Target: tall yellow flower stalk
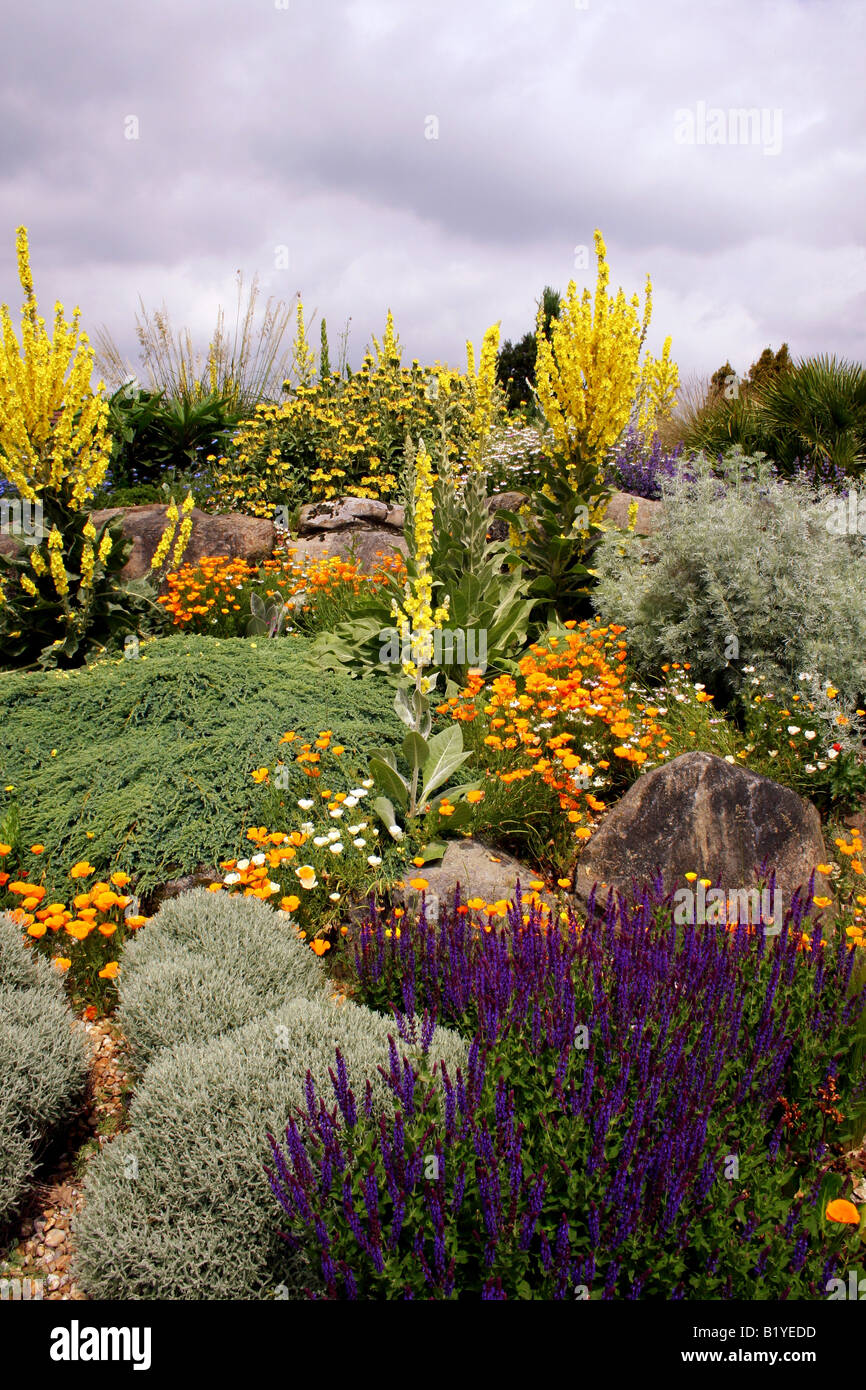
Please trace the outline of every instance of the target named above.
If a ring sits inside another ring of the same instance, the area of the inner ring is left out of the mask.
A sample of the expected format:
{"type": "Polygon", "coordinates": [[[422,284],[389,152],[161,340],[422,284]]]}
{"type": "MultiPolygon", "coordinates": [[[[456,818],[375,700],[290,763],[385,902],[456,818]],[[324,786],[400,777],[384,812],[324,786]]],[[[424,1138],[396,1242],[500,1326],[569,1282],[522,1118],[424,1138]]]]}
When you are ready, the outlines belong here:
{"type": "Polygon", "coordinates": [[[546,337],[540,309],[537,329],[536,392],[558,449],[566,456],[569,472],[591,463],[600,471],[605,457],[625,427],[638,391],[641,376],[640,357],[651,315],[651,283],[648,276],[642,313],[638,294],[627,299],[621,287],[615,296],[608,294],[609,272],[603,235],[597,229],[594,237],[597,262],[595,301],[587,288],[579,298],[574,281],[570,281],[559,317],[552,320],[546,337]]]}
{"type": "Polygon", "coordinates": [[[299,296],[296,311],[296,330],[292,353],[293,369],[298,385],[302,387],[310,386],[314,379],[316,371],[316,359],[308,339],[304,316],[303,303],[299,296]]]}
{"type": "Polygon", "coordinates": [[[399,336],[396,334],[393,315],[390,307],[387,312],[385,331],[382,344],[373,335],[372,342],[376,356],[376,365],[386,370],[399,368],[401,360],[401,350],[399,336]]]}
{"type": "Polygon", "coordinates": [[[90,385],[94,358],[87,335],[79,330],[80,312],[76,307],[71,323],[66,322],[62,304],[56,303],[52,334],[38,313],[30,263],[27,230],[23,225],[17,229],[18,276],[24,293],[19,343],[7,305],[0,306],[0,444],[4,473],[22,497],[34,503],[42,492],[50,492],[75,509],[81,509],[88,493],[102,482],[109,462],[110,442],[106,431],[108,405],[101,397],[102,381],[93,392],[90,385]]]}
{"type": "Polygon", "coordinates": [[[478,368],[476,373],[474,348],[471,342],[467,342],[467,376],[471,387],[473,403],[471,430],[471,441],[467,458],[471,471],[479,472],[483,470],[487,440],[496,415],[496,366],[500,332],[499,323],[488,328],[484,335],[478,368]]]}
{"type": "Polygon", "coordinates": [[[659,421],[669,418],[676,406],[679,375],[677,364],[670,358],[672,341],[670,336],[665,339],[661,357],[657,359],[647,352],[642,370],[638,396],[638,406],[637,421],[639,429],[644,432],[652,430],[659,421]]]}
{"type": "Polygon", "coordinates": [[[431,458],[422,441],[414,462],[414,505],[413,509],[414,573],[406,582],[402,607],[393,599],[392,610],[400,637],[402,651],[411,653],[403,663],[403,672],[415,681],[415,687],[423,696],[433,687],[431,682],[422,672],[433,661],[433,635],[448,618],[448,603],[433,609],[433,578],[430,565],[433,547],[433,521],[434,517],[433,486],[435,480],[431,458]]]}
{"type": "Polygon", "coordinates": [[[181,513],[178,512],[176,501],[172,498],[166,509],[166,523],[162,535],[152,558],[150,567],[152,572],[158,572],[166,562],[174,542],[174,548],[171,558],[171,568],[177,569],[188,544],[192,529],[191,513],[194,505],[193,493],[188,492],[182,504],[181,513]],[[178,522],[182,514],[183,518],[178,532],[178,522]]]}
{"type": "Polygon", "coordinates": [[[53,527],[49,535],[47,545],[49,556],[50,570],[57,595],[63,600],[67,598],[69,591],[69,582],[62,558],[63,548],[62,536],[57,528],[53,527]]]}

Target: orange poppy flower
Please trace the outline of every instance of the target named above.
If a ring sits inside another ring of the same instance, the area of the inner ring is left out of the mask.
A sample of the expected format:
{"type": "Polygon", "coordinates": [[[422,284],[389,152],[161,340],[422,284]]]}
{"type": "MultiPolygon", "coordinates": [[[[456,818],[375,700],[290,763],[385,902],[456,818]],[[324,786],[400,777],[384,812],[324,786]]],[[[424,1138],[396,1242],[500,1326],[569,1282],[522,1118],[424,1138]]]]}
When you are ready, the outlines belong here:
{"type": "Polygon", "coordinates": [[[856,1225],[860,1225],[860,1211],[853,1203],[844,1199],[837,1199],[830,1202],[826,1209],[826,1219],[834,1223],[856,1225]]]}

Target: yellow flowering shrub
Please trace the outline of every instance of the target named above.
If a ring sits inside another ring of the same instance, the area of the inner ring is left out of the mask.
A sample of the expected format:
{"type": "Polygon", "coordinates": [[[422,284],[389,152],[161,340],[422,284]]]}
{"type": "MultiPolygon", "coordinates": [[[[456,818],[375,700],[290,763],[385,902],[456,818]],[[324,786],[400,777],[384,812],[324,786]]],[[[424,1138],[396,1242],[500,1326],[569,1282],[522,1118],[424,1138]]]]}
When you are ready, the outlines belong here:
{"type": "Polygon", "coordinates": [[[476,380],[439,364],[423,368],[415,360],[410,367],[401,365],[399,344],[390,310],[383,341],[373,340],[373,351],[365,356],[360,370],[345,380],[330,377],[312,384],[306,340],[295,346],[307,367],[295,366],[300,380],[284,403],[261,405],[252,418],[241,423],[225,456],[209,459],[214,479],[214,503],[225,508],[239,508],[257,516],[272,517],[276,503],[289,506],[342,495],[388,500],[397,494],[399,470],[407,433],[414,441],[440,434],[447,425],[449,453],[456,462],[469,458],[480,429],[486,430],[502,414],[501,391],[492,384],[491,361],[495,367],[495,343],[486,342],[476,380]]]}
{"type": "Polygon", "coordinates": [[[0,556],[0,639],[5,667],[80,663],[88,650],[130,630],[146,601],[142,595],[119,598],[120,574],[129,548],[116,521],[110,521],[97,530],[84,511],[88,498],[104,479],[111,451],[106,429],[108,406],[101,396],[102,382],[94,392],[90,385],[94,358],[87,337],[79,328],[79,310],[68,323],[58,302],[50,334],[39,315],[31,271],[26,227],[17,228],[18,273],[24,295],[19,342],[6,304],[0,307],[0,456],[3,472],[19,496],[23,522],[25,507],[29,515],[15,553],[0,556]]]}
{"type": "Polygon", "coordinates": [[[80,312],[76,307],[71,323],[66,321],[62,304],[56,303],[52,333],[39,315],[30,265],[27,231],[23,225],[17,229],[18,274],[24,295],[19,343],[7,305],[0,306],[0,453],[3,459],[3,471],[22,498],[34,503],[46,491],[76,510],[83,505],[86,497],[103,479],[109,462],[110,442],[106,433],[108,405],[101,397],[102,383],[93,391],[90,384],[95,359],[86,334],[79,330],[80,312]]]}
{"type": "Polygon", "coordinates": [[[670,357],[672,340],[669,335],[664,341],[661,358],[656,358],[647,352],[642,368],[637,397],[637,418],[638,430],[649,435],[656,429],[659,423],[670,418],[677,403],[676,393],[679,385],[679,373],[677,365],[670,357]]]}
{"type": "Polygon", "coordinates": [[[569,283],[559,317],[552,319],[546,336],[540,310],[537,337],[536,384],[538,399],[551,430],[557,450],[565,457],[569,470],[590,464],[600,470],[604,459],[621,434],[642,391],[646,399],[645,409],[666,410],[676,386],[676,367],[669,361],[670,339],[666,343],[661,359],[642,365],[640,359],[651,316],[652,286],[648,276],[642,310],[637,293],[628,299],[621,287],[613,297],[608,291],[610,275],[602,233],[596,229],[597,280],[594,300],[588,288],[579,298],[574,281],[569,283]]]}

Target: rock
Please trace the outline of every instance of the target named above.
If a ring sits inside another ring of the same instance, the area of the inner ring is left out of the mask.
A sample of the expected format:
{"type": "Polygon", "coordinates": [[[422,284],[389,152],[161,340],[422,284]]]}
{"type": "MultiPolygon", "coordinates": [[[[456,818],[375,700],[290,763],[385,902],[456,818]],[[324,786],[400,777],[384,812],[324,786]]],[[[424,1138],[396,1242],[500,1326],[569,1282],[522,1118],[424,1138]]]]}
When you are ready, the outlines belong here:
{"type": "Polygon", "coordinates": [[[154,914],[165,900],[177,897],[186,892],[223,880],[223,874],[217,869],[199,865],[195,871],[190,874],[158,884],[150,893],[142,896],[140,906],[143,915],[150,916],[154,914]]]}
{"type": "Polygon", "coordinates": [[[861,836],[866,835],[866,802],[862,805],[844,814],[842,818],[844,825],[850,829],[858,831],[861,836]]]}
{"type": "Polygon", "coordinates": [[[320,559],[335,555],[345,558],[355,557],[363,571],[368,572],[374,568],[380,555],[406,554],[406,544],[403,536],[404,508],[372,499],[346,497],[301,507],[298,538],[288,542],[288,550],[298,558],[320,559]]]}
{"type": "MultiPolygon", "coordinates": [[[[826,857],[818,811],[811,803],[773,781],[709,753],[687,752],[669,763],[641,775],[619,802],[611,809],[579,858],[575,880],[575,891],[586,900],[595,883],[602,899],[610,886],[627,895],[633,884],[648,882],[661,870],[668,890],[689,887],[683,875],[694,871],[730,893],[755,887],[757,867],[764,861],[776,872],[776,884],[786,911],[796,888],[807,884],[813,868],[826,857]]],[[[824,879],[817,875],[815,892],[826,891],[824,879]]]]}
{"type": "MultiPolygon", "coordinates": [[[[472,838],[449,840],[441,863],[408,868],[404,872],[405,890],[395,893],[394,897],[414,907],[420,904],[420,894],[409,888],[409,880],[416,876],[427,880],[429,887],[425,890],[428,918],[436,918],[440,906],[451,909],[459,882],[462,903],[476,896],[490,902],[513,900],[519,879],[523,899],[528,902],[533,895],[529,883],[539,880],[535,872],[515,858],[472,838]]],[[[544,901],[552,902],[543,894],[539,894],[544,901]]]]}
{"type": "Polygon", "coordinates": [[[656,530],[660,523],[663,504],[660,500],[651,500],[635,496],[623,491],[615,491],[612,495],[604,516],[604,524],[617,526],[623,529],[629,529],[629,509],[636,501],[637,513],[634,528],[636,534],[647,535],[656,530]]]}
{"type": "Polygon", "coordinates": [[[402,533],[404,522],[404,507],[396,505],[392,506],[376,499],[346,497],[304,506],[300,509],[298,534],[302,536],[366,525],[378,528],[386,528],[402,533]]]}
{"type": "Polygon", "coordinates": [[[356,528],[349,531],[331,532],[312,537],[293,539],[288,543],[287,550],[300,560],[308,559],[315,561],[334,556],[357,562],[362,572],[369,573],[377,567],[383,557],[391,557],[397,554],[406,555],[407,549],[403,538],[389,531],[356,528]]]}
{"type": "Polygon", "coordinates": [[[497,514],[501,509],[516,512],[528,501],[527,495],[518,491],[512,491],[490,495],[487,500],[487,508],[491,518],[488,533],[491,540],[496,541],[508,540],[509,535],[509,524],[504,518],[500,519],[497,514]]]}
{"type": "MultiPolygon", "coordinates": [[[[210,515],[194,507],[191,514],[193,525],[189,543],[183,555],[183,562],[193,564],[205,557],[224,556],[243,559],[254,565],[270,557],[276,541],[276,530],[272,521],[236,513],[210,515]]],[[[167,506],[160,504],[147,504],[126,508],[109,508],[92,512],[93,524],[98,527],[112,517],[121,517],[124,534],[133,540],[132,550],[122,572],[124,579],[138,579],[150,573],[150,564],[165,529],[167,506]]]]}

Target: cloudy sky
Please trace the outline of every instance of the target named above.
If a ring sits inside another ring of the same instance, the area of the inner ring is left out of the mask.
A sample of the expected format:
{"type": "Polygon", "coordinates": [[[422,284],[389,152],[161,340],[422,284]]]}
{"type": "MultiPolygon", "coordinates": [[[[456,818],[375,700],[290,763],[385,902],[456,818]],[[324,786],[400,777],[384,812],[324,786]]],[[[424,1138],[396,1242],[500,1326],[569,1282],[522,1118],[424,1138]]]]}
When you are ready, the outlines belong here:
{"type": "Polygon", "coordinates": [[[727,358],[744,371],[765,345],[788,341],[795,356],[825,351],[866,359],[866,159],[863,70],[866,9],[861,0],[330,0],[22,0],[9,1],[3,26],[3,83],[0,95],[0,300],[20,304],[14,258],[14,227],[29,227],[37,294],[45,314],[57,297],[81,308],[86,329],[105,325],[134,361],[137,298],[153,309],[162,303],[206,344],[219,304],[234,304],[236,270],[259,274],[264,290],[326,314],[333,339],[351,315],[350,356],[356,361],[391,306],[406,356],[460,362],[465,342],[499,320],[504,338],[529,328],[541,287],[594,282],[593,229],[604,231],[614,286],[640,290],[649,272],[654,285],[653,347],[669,333],[683,374],[707,374],[727,358]]]}

